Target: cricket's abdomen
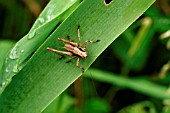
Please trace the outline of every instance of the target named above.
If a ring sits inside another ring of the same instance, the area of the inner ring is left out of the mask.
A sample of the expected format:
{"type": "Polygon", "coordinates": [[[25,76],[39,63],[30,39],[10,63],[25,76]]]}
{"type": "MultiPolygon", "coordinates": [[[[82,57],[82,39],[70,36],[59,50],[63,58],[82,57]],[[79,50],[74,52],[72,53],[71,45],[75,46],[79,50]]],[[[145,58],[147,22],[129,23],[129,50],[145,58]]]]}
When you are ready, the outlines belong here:
{"type": "Polygon", "coordinates": [[[72,53],[77,55],[78,56],[83,57],[81,58],[86,58],[87,56],[87,52],[81,51],[80,49],[69,44],[65,44],[64,48],[68,51],[72,52],[72,53]]]}

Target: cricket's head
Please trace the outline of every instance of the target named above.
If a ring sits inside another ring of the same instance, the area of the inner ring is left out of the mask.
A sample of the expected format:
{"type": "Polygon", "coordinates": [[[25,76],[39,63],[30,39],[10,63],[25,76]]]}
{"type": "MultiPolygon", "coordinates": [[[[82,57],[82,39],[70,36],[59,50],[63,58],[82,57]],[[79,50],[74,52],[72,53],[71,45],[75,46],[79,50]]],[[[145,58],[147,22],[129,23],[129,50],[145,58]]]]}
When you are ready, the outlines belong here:
{"type": "Polygon", "coordinates": [[[87,57],[88,53],[86,51],[81,53],[81,57],[85,59],[87,57]]]}

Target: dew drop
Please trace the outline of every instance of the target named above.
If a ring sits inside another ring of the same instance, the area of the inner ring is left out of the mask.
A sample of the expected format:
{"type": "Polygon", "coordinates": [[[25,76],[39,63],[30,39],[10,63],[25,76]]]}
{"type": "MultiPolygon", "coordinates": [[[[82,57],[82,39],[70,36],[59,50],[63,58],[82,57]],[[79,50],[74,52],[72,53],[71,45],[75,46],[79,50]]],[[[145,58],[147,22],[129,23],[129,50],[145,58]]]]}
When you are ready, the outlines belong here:
{"type": "Polygon", "coordinates": [[[26,39],[32,39],[36,34],[35,30],[34,32],[33,30],[32,32],[28,34],[28,38],[26,39]]]}
{"type": "Polygon", "coordinates": [[[8,73],[9,71],[8,67],[7,69],[6,67],[5,72],[8,73]]]}
{"type": "Polygon", "coordinates": [[[50,21],[51,20],[51,16],[48,15],[47,17],[47,21],[50,21]]]}
{"type": "Polygon", "coordinates": [[[16,73],[18,72],[18,65],[15,65],[13,68],[13,72],[16,73]]]}
{"type": "Polygon", "coordinates": [[[17,48],[18,48],[16,44],[15,46],[11,51],[9,55],[9,58],[12,59],[17,59],[18,57],[17,52],[17,48]]]}
{"type": "Polygon", "coordinates": [[[41,24],[44,23],[45,20],[43,18],[39,18],[38,20],[41,24]]]}
{"type": "Polygon", "coordinates": [[[6,84],[6,82],[3,82],[2,85],[3,88],[6,84]]]}
{"type": "Polygon", "coordinates": [[[24,53],[24,50],[21,50],[21,53],[24,53]]]}

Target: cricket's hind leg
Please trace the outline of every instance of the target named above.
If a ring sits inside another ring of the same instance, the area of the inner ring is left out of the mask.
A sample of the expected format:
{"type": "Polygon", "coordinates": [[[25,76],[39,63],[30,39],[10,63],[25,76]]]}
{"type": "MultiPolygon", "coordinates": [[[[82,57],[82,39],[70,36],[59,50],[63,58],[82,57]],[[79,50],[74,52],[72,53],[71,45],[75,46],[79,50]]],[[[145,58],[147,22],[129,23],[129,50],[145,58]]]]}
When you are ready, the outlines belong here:
{"type": "Polygon", "coordinates": [[[60,61],[63,57],[64,58],[66,57],[63,55],[73,56],[73,53],[69,52],[62,51],[56,50],[52,48],[47,47],[46,49],[57,54],[61,56],[59,59],[60,61]]]}

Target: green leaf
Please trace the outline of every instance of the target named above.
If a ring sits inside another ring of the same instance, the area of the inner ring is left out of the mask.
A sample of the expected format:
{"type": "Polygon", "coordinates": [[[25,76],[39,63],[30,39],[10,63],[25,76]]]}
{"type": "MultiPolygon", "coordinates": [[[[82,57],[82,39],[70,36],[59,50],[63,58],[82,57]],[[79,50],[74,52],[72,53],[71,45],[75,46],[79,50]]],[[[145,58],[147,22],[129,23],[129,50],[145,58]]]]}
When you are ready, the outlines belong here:
{"type": "MultiPolygon", "coordinates": [[[[7,51],[9,51],[15,43],[15,42],[7,40],[0,40],[0,48],[4,48],[2,49],[0,49],[0,54],[1,52],[0,59],[0,70],[3,64],[3,62],[6,57],[8,53],[7,51]]],[[[1,69],[0,72],[1,74],[1,69]]]]}
{"type": "Polygon", "coordinates": [[[11,112],[38,113],[42,111],[58,96],[71,84],[83,73],[80,69],[75,66],[76,60],[75,58],[70,64],[65,63],[68,59],[58,60],[60,56],[50,52],[45,49],[48,47],[54,48],[60,50],[64,45],[62,42],[55,40],[59,37],[65,38],[69,35],[73,41],[77,41],[77,28],[80,24],[81,32],[81,42],[84,42],[86,40],[93,40],[97,39],[101,41],[100,42],[87,45],[87,49],[88,55],[87,59],[81,60],[80,65],[87,69],[94,61],[97,58],[92,56],[99,56],[115,39],[137,19],[155,0],[125,0],[113,0],[108,6],[104,6],[104,0],[84,0],[76,10],[58,27],[35,53],[29,61],[24,67],[13,79],[11,83],[7,86],[5,90],[2,94],[0,98],[0,110],[2,113],[11,112]]]}
{"type": "Polygon", "coordinates": [[[44,10],[40,15],[38,19],[35,22],[28,34],[23,37],[20,41],[18,41],[12,49],[5,61],[2,70],[2,74],[0,77],[0,83],[1,85],[5,83],[5,85],[3,85],[0,91],[0,95],[4,89],[10,82],[12,77],[21,70],[35,50],[45,41],[50,34],[55,28],[59,22],[60,22],[68,16],[78,4],[76,3],[80,1],[78,0],[51,0],[50,2],[44,10]]]}
{"type": "MultiPolygon", "coordinates": [[[[134,70],[138,70],[142,68],[144,65],[146,61],[147,56],[148,56],[150,45],[151,40],[153,37],[154,31],[152,27],[153,27],[151,18],[147,17],[143,19],[142,20],[141,26],[136,35],[137,36],[131,36],[128,34],[135,34],[132,32],[136,32],[137,31],[132,31],[128,29],[125,33],[122,38],[119,38],[115,41],[118,46],[113,46],[116,44],[112,45],[112,46],[116,53],[124,64],[125,64],[124,69],[125,72],[122,73],[126,73],[126,71],[134,70]],[[127,35],[129,36],[126,36],[127,35]]],[[[135,26],[138,27],[140,26],[135,26]]]]}
{"type": "Polygon", "coordinates": [[[151,18],[147,18],[149,17],[143,19],[142,25],[133,41],[128,51],[127,56],[129,57],[127,61],[127,68],[138,69],[139,69],[144,65],[146,58],[148,55],[148,51],[145,50],[149,50],[151,40],[153,36],[153,29],[151,28],[152,26],[152,22],[151,18]]]}
{"type": "Polygon", "coordinates": [[[87,73],[86,72],[85,77],[92,77],[92,78],[102,82],[110,83],[111,84],[116,85],[123,88],[128,88],[140,93],[153,97],[161,99],[169,99],[170,97],[168,90],[168,88],[164,86],[159,85],[151,82],[147,80],[137,79],[131,79],[125,78],[120,75],[118,75],[107,72],[95,69],[89,69],[90,74],[87,73]]]}
{"type": "Polygon", "coordinates": [[[55,112],[60,113],[67,113],[68,109],[74,105],[75,105],[75,99],[66,93],[62,93],[59,97],[54,100],[42,113],[57,113],[55,112]]]}

